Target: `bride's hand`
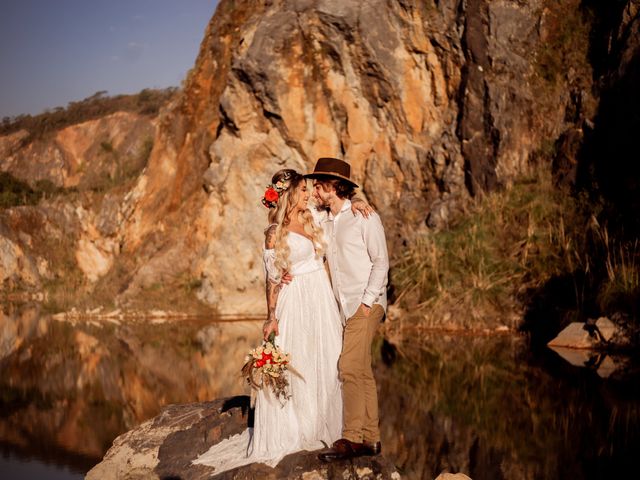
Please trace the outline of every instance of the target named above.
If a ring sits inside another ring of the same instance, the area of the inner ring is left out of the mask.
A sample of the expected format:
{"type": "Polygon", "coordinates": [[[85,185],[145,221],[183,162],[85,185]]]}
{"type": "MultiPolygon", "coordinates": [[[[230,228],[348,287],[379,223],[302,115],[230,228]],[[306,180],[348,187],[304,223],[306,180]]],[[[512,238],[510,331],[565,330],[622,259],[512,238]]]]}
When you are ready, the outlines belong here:
{"type": "Polygon", "coordinates": [[[278,323],[276,319],[271,319],[273,320],[266,319],[268,320],[264,322],[263,327],[263,338],[266,342],[268,340],[269,336],[273,331],[277,337],[279,334],[278,323]]]}
{"type": "Polygon", "coordinates": [[[362,214],[363,218],[368,218],[370,214],[374,212],[374,210],[367,202],[362,199],[358,197],[354,197],[352,200],[351,209],[354,216],[358,213],[362,214]]]}
{"type": "Polygon", "coordinates": [[[288,272],[284,272],[281,277],[281,284],[289,285],[288,284],[293,280],[293,276],[287,271],[288,272]]]}

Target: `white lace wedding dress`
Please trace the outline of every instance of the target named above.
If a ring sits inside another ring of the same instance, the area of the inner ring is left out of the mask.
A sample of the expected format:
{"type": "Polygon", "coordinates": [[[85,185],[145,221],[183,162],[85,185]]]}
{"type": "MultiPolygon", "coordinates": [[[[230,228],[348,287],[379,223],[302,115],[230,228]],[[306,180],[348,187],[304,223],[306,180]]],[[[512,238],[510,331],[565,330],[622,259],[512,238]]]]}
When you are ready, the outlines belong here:
{"type": "MultiPolygon", "coordinates": [[[[342,326],[336,301],[321,259],[316,257],[313,242],[304,236],[290,231],[287,238],[291,251],[290,255],[292,280],[290,284],[284,285],[277,299],[276,316],[279,320],[279,334],[275,343],[291,355],[291,364],[304,378],[289,375],[291,398],[283,405],[272,395],[260,390],[256,400],[254,427],[220,442],[196,459],[193,463],[214,466],[216,474],[251,463],[264,463],[274,467],[285,455],[302,450],[315,450],[331,444],[340,437],[342,422],[342,401],[341,388],[338,377],[337,365],[342,346],[342,326]]],[[[264,258],[267,275],[273,278],[278,275],[274,266],[275,250],[264,250],[264,258]]]]}

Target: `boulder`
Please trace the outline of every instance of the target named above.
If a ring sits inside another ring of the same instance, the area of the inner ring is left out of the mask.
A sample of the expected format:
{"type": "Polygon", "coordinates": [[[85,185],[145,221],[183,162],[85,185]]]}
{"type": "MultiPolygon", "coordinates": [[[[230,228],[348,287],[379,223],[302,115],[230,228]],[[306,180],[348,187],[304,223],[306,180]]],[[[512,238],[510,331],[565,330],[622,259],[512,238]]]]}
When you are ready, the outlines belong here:
{"type": "Polygon", "coordinates": [[[614,356],[606,354],[603,348],[607,347],[606,353],[611,353],[629,346],[630,339],[621,328],[606,317],[601,317],[596,320],[590,319],[586,323],[574,322],[570,324],[547,344],[550,348],[571,365],[579,367],[584,367],[594,370],[601,378],[607,378],[622,369],[626,362],[621,355],[614,356]]]}
{"type": "Polygon", "coordinates": [[[618,329],[616,325],[610,320],[606,317],[600,317],[596,322],[596,326],[599,333],[601,339],[605,342],[611,342],[618,333],[618,329]]]}
{"type": "Polygon", "coordinates": [[[548,344],[548,346],[553,347],[584,348],[588,349],[592,348],[598,344],[598,340],[596,336],[585,329],[585,324],[581,322],[572,322],[564,329],[552,340],[548,344]]]}
{"type": "MultiPolygon", "coordinates": [[[[179,478],[184,480],[209,479],[214,473],[214,468],[201,465],[193,465],[192,461],[220,441],[243,431],[252,420],[252,412],[249,408],[249,396],[238,396],[209,402],[168,406],[156,417],[117,438],[101,462],[88,472],[86,480],[117,480],[179,478]]],[[[368,457],[326,464],[317,460],[317,452],[302,451],[286,456],[274,469],[262,464],[252,464],[220,474],[217,479],[278,479],[282,478],[301,479],[399,479],[400,477],[392,463],[382,456],[368,457]]]]}
{"type": "Polygon", "coordinates": [[[594,321],[591,319],[585,323],[579,322],[572,322],[553,339],[547,345],[554,348],[591,349],[607,346],[611,346],[624,347],[629,345],[630,341],[628,337],[621,328],[606,317],[601,317],[594,321]]]}

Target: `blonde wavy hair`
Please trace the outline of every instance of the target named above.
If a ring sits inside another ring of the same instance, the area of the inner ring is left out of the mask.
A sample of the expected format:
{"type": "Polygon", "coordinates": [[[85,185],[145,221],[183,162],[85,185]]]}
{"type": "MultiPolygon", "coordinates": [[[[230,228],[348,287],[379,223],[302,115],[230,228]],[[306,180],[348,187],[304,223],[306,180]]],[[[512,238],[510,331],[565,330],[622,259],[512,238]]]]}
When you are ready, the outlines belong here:
{"type": "MultiPolygon", "coordinates": [[[[289,270],[291,265],[289,257],[290,251],[287,240],[289,232],[288,227],[290,223],[300,196],[298,188],[301,183],[307,181],[301,174],[291,169],[281,169],[272,176],[272,185],[284,180],[286,187],[279,194],[279,198],[274,208],[270,208],[268,218],[271,225],[275,225],[275,240],[276,266],[284,272],[289,270]]],[[[323,255],[325,247],[321,228],[315,225],[311,211],[307,208],[300,213],[300,218],[304,231],[312,240],[317,256],[323,255]]]]}

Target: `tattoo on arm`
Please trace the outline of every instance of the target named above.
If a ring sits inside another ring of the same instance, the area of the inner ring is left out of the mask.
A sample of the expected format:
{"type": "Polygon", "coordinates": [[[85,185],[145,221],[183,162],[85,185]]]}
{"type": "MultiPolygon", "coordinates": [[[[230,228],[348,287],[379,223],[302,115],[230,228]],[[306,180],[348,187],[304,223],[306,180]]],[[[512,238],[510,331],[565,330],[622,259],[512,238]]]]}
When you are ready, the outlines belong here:
{"type": "MultiPolygon", "coordinates": [[[[266,279],[266,287],[265,289],[268,314],[267,322],[275,320],[275,309],[279,292],[281,288],[281,283],[275,283],[268,278],[266,279]]],[[[265,233],[265,248],[270,249],[275,247],[276,226],[272,225],[265,233]]]]}
{"type": "Polygon", "coordinates": [[[271,225],[265,232],[265,248],[267,249],[271,249],[275,247],[276,227],[275,225],[271,225]]]}
{"type": "Polygon", "coordinates": [[[266,294],[267,300],[268,316],[267,321],[276,320],[275,313],[278,295],[281,288],[281,284],[277,284],[272,282],[268,280],[266,287],[266,294]]]}

